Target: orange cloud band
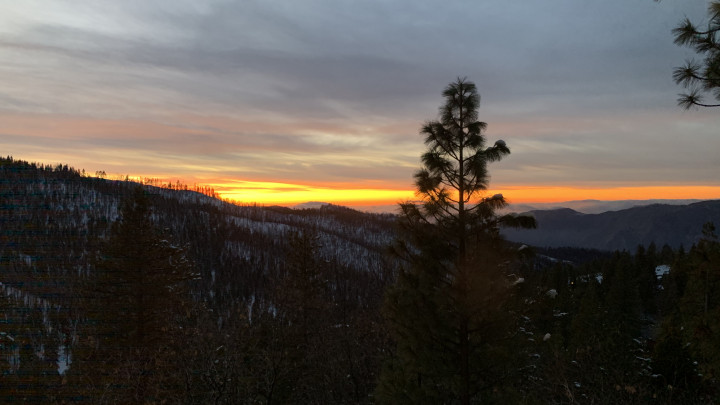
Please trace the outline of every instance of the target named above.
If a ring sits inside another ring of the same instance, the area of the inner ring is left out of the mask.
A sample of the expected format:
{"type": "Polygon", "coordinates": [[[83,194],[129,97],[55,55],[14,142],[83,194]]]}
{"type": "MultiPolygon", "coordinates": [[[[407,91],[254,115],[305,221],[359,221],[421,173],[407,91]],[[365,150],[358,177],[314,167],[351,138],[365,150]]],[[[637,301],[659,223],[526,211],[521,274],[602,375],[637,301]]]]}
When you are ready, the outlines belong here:
{"type": "Polygon", "coordinates": [[[236,183],[212,185],[221,197],[243,203],[258,203],[270,205],[291,205],[311,201],[318,201],[351,206],[381,204],[393,204],[397,202],[413,198],[415,193],[411,190],[363,188],[333,188],[308,185],[268,182],[258,182],[247,181],[236,183]]]}
{"type": "Polygon", "coordinates": [[[530,186],[524,187],[520,186],[502,189],[496,191],[502,193],[513,203],[548,202],[558,202],[578,200],[637,200],[660,199],[720,199],[720,186],[678,186],[673,185],[669,186],[641,186],[607,187],[586,188],[576,187],[530,186]]]}
{"type": "MultiPolygon", "coordinates": [[[[289,205],[310,201],[319,201],[354,206],[385,204],[394,204],[400,201],[417,199],[413,190],[364,188],[335,188],[271,182],[243,182],[241,183],[219,184],[213,185],[222,197],[246,203],[289,205]]],[[[596,200],[636,200],[659,199],[720,199],[720,186],[637,186],[594,188],[542,186],[514,186],[500,189],[494,189],[487,194],[502,193],[511,203],[556,202],[591,199],[596,200]]]]}

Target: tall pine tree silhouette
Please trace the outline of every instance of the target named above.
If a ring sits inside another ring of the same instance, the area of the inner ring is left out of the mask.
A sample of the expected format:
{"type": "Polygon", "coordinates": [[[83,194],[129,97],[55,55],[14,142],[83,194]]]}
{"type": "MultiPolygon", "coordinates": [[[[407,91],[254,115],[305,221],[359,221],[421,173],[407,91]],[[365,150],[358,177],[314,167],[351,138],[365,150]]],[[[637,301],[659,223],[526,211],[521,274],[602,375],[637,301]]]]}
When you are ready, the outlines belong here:
{"type": "Polygon", "coordinates": [[[673,30],[676,44],[691,48],[704,59],[700,62],[693,60],[688,60],[684,66],[676,68],[672,74],[675,82],[687,88],[689,92],[681,94],[677,101],[681,107],[688,109],[694,106],[711,107],[720,107],[720,44],[718,36],[720,29],[720,1],[710,1],[708,8],[709,19],[705,28],[693,23],[686,17],[682,23],[673,30]],[[713,102],[704,102],[704,96],[709,95],[716,100],[713,102]]]}
{"type": "Polygon", "coordinates": [[[486,196],[489,182],[488,163],[499,161],[511,152],[502,139],[487,148],[484,134],[487,124],[478,120],[479,97],[475,84],[462,78],[447,86],[443,93],[446,102],[440,109],[440,120],[425,123],[421,131],[428,149],[422,156],[423,167],[415,175],[417,194],[423,201],[419,204],[409,202],[400,205],[401,213],[399,224],[403,235],[393,249],[407,265],[399,271],[397,283],[387,292],[385,312],[397,345],[396,357],[387,362],[382,374],[378,394],[380,399],[389,403],[455,403],[468,404],[481,398],[484,391],[495,384],[502,373],[501,348],[497,343],[506,337],[507,317],[502,307],[509,285],[504,273],[508,251],[499,234],[500,226],[535,227],[534,219],[529,217],[497,214],[496,210],[508,204],[501,194],[486,196]]]}

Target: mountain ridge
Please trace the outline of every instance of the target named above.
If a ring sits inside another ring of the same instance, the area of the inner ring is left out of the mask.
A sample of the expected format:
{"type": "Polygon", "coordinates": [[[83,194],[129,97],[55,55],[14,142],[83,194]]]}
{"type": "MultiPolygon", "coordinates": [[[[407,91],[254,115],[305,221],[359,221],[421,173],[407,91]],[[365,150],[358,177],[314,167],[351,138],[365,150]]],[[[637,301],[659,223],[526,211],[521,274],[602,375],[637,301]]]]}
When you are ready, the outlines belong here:
{"type": "Polygon", "coordinates": [[[511,241],[542,247],[573,247],[606,250],[622,250],[633,251],[639,245],[648,245],[652,243],[661,246],[666,244],[674,248],[682,246],[688,248],[700,238],[703,224],[707,222],[720,223],[720,200],[706,200],[685,205],[653,204],[614,211],[592,214],[583,213],[567,208],[562,208],[551,210],[534,210],[526,212],[534,216],[538,222],[538,228],[534,230],[519,230],[511,229],[503,230],[503,234],[511,241]]]}
{"type": "Polygon", "coordinates": [[[588,214],[595,214],[632,208],[640,206],[645,206],[657,204],[676,205],[687,205],[697,202],[706,201],[701,199],[657,199],[635,200],[606,200],[587,199],[583,200],[574,200],[561,202],[541,203],[525,203],[511,204],[507,210],[514,212],[524,212],[536,210],[552,210],[562,208],[570,208],[576,211],[588,214]]]}

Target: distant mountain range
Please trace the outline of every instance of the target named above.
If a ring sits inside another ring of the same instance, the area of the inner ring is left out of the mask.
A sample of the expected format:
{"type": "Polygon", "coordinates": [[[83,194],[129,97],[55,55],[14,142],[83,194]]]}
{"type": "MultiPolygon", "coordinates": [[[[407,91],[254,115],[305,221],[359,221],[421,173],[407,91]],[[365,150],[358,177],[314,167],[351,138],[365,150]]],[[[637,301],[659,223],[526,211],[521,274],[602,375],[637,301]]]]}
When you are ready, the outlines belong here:
{"type": "Polygon", "coordinates": [[[713,222],[720,227],[720,200],[710,200],[684,205],[654,204],[594,214],[585,214],[569,208],[546,210],[532,210],[527,212],[535,217],[538,223],[538,228],[534,230],[504,230],[503,233],[509,240],[541,247],[560,247],[564,246],[605,250],[627,250],[632,252],[641,244],[646,246],[653,242],[659,247],[666,244],[674,248],[681,246],[688,248],[699,240],[702,234],[702,225],[707,222],[713,222]]]}
{"type": "Polygon", "coordinates": [[[582,213],[589,214],[597,214],[609,211],[616,211],[635,207],[646,206],[655,204],[678,205],[686,205],[702,201],[698,199],[651,199],[649,200],[616,200],[612,201],[592,200],[581,200],[561,202],[543,203],[511,204],[509,210],[513,212],[524,212],[538,210],[553,210],[563,208],[569,208],[582,213]]]}
{"type": "MultiPolygon", "coordinates": [[[[640,206],[645,206],[654,204],[685,205],[697,202],[704,201],[699,199],[650,199],[648,200],[615,200],[611,201],[595,200],[580,200],[560,202],[542,203],[527,203],[517,204],[513,203],[504,211],[511,212],[526,212],[536,210],[550,210],[564,208],[570,208],[576,211],[587,214],[595,214],[610,211],[615,211],[640,206]]],[[[394,214],[398,212],[398,204],[382,204],[378,205],[373,205],[353,206],[352,208],[363,212],[380,213],[392,213],[394,214]]],[[[317,208],[330,203],[313,201],[295,205],[294,208],[306,209],[307,208],[317,208]]]]}
{"type": "MultiPolygon", "coordinates": [[[[687,200],[632,200],[610,201],[586,200],[555,203],[519,204],[510,206],[508,211],[530,213],[538,220],[539,228],[534,230],[504,230],[503,233],[509,240],[539,247],[572,247],[610,251],[623,250],[634,252],[639,244],[646,246],[653,242],[659,248],[666,244],[674,248],[681,246],[688,248],[700,239],[703,224],[712,221],[720,228],[720,200],[711,200],[707,201],[686,199],[687,200]]],[[[295,206],[296,209],[317,209],[331,204],[320,202],[309,202],[295,206]]],[[[380,211],[390,212],[396,205],[380,211]]]]}

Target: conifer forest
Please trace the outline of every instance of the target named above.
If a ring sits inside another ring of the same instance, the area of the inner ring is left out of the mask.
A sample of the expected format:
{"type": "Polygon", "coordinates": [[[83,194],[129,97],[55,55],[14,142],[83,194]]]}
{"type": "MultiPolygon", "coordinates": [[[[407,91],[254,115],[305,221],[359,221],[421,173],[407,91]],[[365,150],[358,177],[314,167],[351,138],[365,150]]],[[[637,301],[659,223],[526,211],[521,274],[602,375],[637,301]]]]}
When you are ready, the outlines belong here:
{"type": "Polygon", "coordinates": [[[427,147],[414,178],[418,200],[399,204],[396,214],[371,214],[329,204],[310,209],[237,204],[221,199],[209,188],[105,178],[104,173],[88,174],[62,164],[54,166],[7,157],[0,159],[0,402],[58,404],[712,404],[720,402],[720,242],[713,220],[718,221],[718,202],[708,202],[691,245],[637,244],[633,250],[601,251],[586,248],[531,246],[506,239],[504,229],[532,230],[543,225],[531,214],[512,213],[503,195],[487,193],[492,165],[510,154],[510,144],[485,138],[486,123],[479,120],[479,95],[474,83],[460,78],[446,86],[438,119],[426,122],[420,132],[427,147]]]}

